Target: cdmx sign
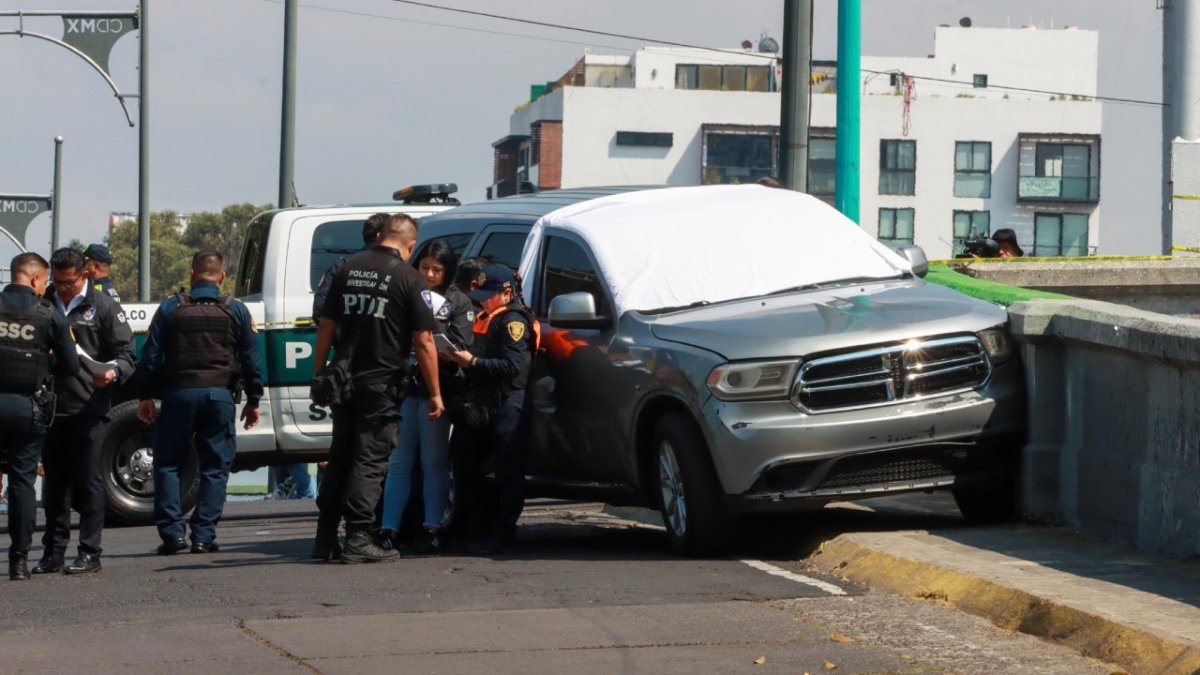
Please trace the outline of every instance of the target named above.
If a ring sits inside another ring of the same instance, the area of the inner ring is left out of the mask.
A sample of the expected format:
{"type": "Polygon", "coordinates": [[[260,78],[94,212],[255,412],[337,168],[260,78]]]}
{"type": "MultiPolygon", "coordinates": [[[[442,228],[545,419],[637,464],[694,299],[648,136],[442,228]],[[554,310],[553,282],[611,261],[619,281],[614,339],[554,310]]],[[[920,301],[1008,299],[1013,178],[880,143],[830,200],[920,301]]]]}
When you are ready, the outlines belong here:
{"type": "Polygon", "coordinates": [[[53,199],[50,195],[0,194],[0,230],[24,249],[26,233],[32,221],[40,214],[53,209],[53,199]]]}
{"type": "Polygon", "coordinates": [[[64,17],[65,29],[65,34],[89,34],[93,33],[122,35],[136,27],[132,20],[115,17],[88,18],[83,17],[64,17]]]}

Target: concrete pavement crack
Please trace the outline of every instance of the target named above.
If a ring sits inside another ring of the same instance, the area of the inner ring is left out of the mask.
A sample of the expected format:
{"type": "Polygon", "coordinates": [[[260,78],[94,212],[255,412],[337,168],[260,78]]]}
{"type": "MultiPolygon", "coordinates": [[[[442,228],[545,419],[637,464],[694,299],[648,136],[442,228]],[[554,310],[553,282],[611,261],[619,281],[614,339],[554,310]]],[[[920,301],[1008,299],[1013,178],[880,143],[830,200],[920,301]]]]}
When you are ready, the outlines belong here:
{"type": "Polygon", "coordinates": [[[245,635],[263,646],[267,649],[288,660],[294,663],[300,667],[312,673],[320,675],[321,671],[311,665],[301,658],[280,647],[252,629],[248,627],[243,619],[236,619],[236,627],[245,635]]]}

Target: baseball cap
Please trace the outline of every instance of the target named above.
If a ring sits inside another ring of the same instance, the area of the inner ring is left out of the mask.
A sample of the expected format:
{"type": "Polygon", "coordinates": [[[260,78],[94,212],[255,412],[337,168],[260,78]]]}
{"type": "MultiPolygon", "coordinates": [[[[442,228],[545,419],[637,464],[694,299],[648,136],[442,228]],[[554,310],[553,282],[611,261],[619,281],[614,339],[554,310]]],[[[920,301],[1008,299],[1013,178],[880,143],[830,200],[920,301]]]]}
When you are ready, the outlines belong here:
{"type": "Polygon", "coordinates": [[[107,247],[100,244],[91,244],[85,249],[84,254],[85,259],[93,260],[105,264],[112,264],[112,257],[107,247]]]}
{"type": "Polygon", "coordinates": [[[469,297],[476,302],[482,302],[505,289],[515,289],[515,278],[510,268],[502,264],[491,263],[484,266],[474,279],[477,287],[468,293],[469,297]]]}

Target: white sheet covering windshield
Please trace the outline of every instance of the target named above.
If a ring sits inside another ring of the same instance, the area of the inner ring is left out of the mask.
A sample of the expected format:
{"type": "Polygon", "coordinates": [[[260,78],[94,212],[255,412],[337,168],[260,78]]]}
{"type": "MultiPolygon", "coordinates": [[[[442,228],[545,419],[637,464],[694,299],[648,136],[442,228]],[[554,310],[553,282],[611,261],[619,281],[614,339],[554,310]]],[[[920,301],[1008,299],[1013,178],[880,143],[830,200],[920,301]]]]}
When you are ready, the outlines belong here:
{"type": "Polygon", "coordinates": [[[522,255],[520,273],[529,279],[543,235],[552,235],[556,230],[575,233],[587,242],[613,294],[618,316],[628,310],[647,310],[756,296],[792,287],[860,277],[891,278],[910,271],[909,262],[864,232],[861,228],[818,199],[795,191],[750,185],[738,186],[721,185],[637,191],[590,200],[551,212],[535,223],[522,255]]]}

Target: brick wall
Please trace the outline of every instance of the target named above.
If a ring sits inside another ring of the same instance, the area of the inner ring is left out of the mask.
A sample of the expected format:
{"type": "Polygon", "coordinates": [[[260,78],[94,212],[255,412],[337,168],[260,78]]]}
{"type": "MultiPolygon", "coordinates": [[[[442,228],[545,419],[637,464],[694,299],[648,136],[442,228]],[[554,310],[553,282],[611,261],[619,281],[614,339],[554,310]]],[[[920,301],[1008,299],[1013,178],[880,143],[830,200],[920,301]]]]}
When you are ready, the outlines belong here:
{"type": "Polygon", "coordinates": [[[537,147],[538,156],[537,161],[539,165],[538,184],[538,189],[561,189],[562,177],[562,121],[544,120],[535,123],[538,128],[536,135],[539,140],[537,147]]]}

